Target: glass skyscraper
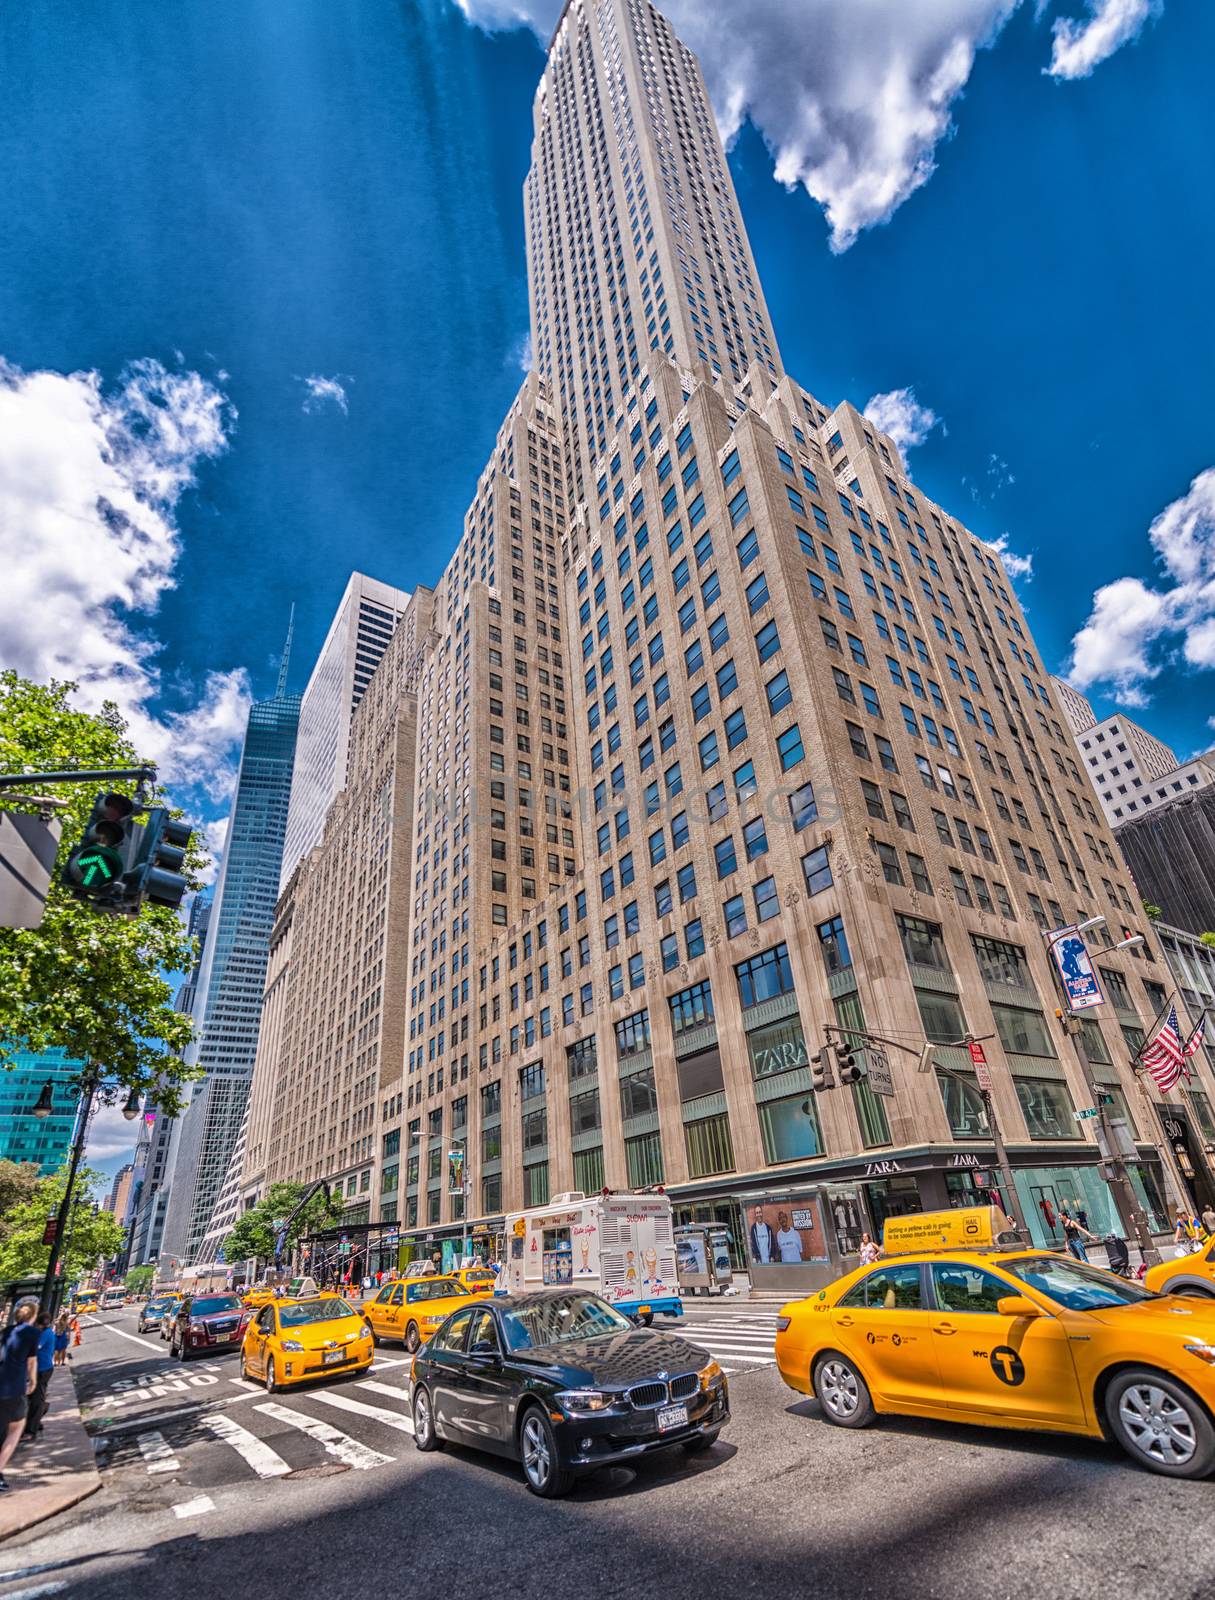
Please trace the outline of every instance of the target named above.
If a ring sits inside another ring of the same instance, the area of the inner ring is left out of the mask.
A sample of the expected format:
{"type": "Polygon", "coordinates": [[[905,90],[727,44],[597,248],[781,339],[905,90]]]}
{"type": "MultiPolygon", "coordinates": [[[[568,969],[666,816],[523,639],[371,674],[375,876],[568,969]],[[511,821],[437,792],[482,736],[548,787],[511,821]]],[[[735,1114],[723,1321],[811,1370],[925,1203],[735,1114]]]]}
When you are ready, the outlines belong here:
{"type": "Polygon", "coordinates": [[[66,1161],[76,1119],[78,1095],[69,1087],[82,1070],[82,1064],[66,1056],[62,1049],[42,1052],[16,1051],[14,1068],[0,1072],[0,1158],[19,1163],[36,1163],[44,1175],[55,1172],[66,1161]],[[34,1116],[33,1109],[45,1083],[52,1084],[53,1111],[45,1120],[34,1116]]]}

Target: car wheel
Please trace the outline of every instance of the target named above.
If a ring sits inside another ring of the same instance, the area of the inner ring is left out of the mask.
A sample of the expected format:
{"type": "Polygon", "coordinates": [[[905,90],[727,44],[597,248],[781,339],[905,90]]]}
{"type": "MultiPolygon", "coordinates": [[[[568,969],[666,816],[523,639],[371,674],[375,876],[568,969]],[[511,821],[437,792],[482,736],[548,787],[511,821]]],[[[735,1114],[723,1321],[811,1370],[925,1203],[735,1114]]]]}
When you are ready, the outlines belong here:
{"type": "Polygon", "coordinates": [[[420,1385],[415,1392],[412,1405],[415,1445],[418,1450],[429,1453],[441,1449],[444,1442],[437,1433],[434,1422],[431,1399],[425,1385],[420,1385]]]}
{"type": "Polygon", "coordinates": [[[870,1394],[863,1378],[850,1361],[837,1352],[829,1352],[818,1361],[813,1374],[814,1391],[826,1419],[836,1426],[858,1428],[868,1425],[875,1415],[870,1394]]]}
{"type": "Polygon", "coordinates": [[[698,1437],[684,1441],[682,1447],[685,1452],[691,1454],[702,1453],[710,1449],[717,1441],[720,1430],[714,1430],[698,1437]]]}
{"type": "Polygon", "coordinates": [[[519,1447],[525,1481],[530,1491],[542,1498],[556,1498],[567,1494],[573,1486],[575,1474],[561,1467],[555,1435],[547,1414],[534,1404],[525,1413],[519,1435],[519,1447]]]}
{"type": "Polygon", "coordinates": [[[654,1318],[652,1312],[642,1313],[638,1318],[639,1325],[649,1328],[653,1325],[654,1318]]]}
{"type": "Polygon", "coordinates": [[[1202,1300],[1215,1299],[1215,1293],[1197,1285],[1186,1284],[1169,1291],[1181,1297],[1194,1298],[1202,1300]]]}
{"type": "Polygon", "coordinates": [[[1105,1413],[1112,1432],[1131,1458],[1154,1471],[1172,1477],[1200,1479],[1215,1471],[1215,1427],[1204,1407],[1190,1391],[1161,1372],[1150,1369],[1133,1369],[1117,1374],[1105,1393],[1105,1413]]]}
{"type": "Polygon", "coordinates": [[[406,1350],[411,1354],[416,1353],[421,1343],[418,1327],[415,1322],[410,1322],[405,1335],[404,1344],[406,1350]]]}
{"type": "Polygon", "coordinates": [[[279,1391],[275,1375],[275,1365],[273,1357],[267,1357],[264,1385],[267,1393],[272,1395],[279,1391]]]}

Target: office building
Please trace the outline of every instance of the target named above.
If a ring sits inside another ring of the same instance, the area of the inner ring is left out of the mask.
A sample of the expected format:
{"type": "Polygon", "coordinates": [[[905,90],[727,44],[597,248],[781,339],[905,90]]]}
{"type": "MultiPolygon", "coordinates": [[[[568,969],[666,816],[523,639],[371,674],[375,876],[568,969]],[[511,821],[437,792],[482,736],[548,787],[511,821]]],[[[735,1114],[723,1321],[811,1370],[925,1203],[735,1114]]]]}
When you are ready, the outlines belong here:
{"type": "Polygon", "coordinates": [[[177,1131],[161,1251],[188,1265],[196,1262],[243,1120],[256,1049],[270,932],[274,919],[301,697],[285,693],[286,657],[275,697],[251,706],[218,882],[215,890],[194,1004],[200,1027],[190,1055],[203,1069],[177,1131]]]}
{"type": "MultiPolygon", "coordinates": [[[[1126,1138],[1138,1198],[1162,1225],[1172,1180],[1155,1120],[1128,1066],[1166,972],[1000,558],[909,481],[897,447],[847,403],[829,406],[785,373],[697,62],[647,0],[570,0],[554,37],[536,101],[525,209],[535,364],[501,427],[418,644],[412,845],[374,890],[385,917],[408,885],[404,1077],[381,1038],[378,1122],[355,1120],[362,1021],[379,1007],[379,974],[360,976],[359,1009],[332,1034],[323,1008],[301,1027],[312,985],[284,1004],[265,1160],[268,1177],[342,1177],[379,1225],[427,1252],[500,1230],[505,1212],[569,1191],[665,1185],[681,1219],[725,1222],[745,1260],[745,1207],[815,1209],[806,1186],[828,1185],[824,1227],[990,1196],[995,1153],[965,1036],[985,1038],[996,1109],[1016,1175],[1015,1205],[1040,1243],[1057,1243],[1058,1204],[1080,1201],[1099,1230],[1115,1222],[1075,1052],[1059,1026],[1043,931],[1101,913],[1090,940],[1109,999],[1082,1023],[1086,1056],[1126,1138]],[[828,1028],[871,1031],[893,1041],[859,1083],[815,1094],[810,1063],[828,1028]],[[1121,926],[1141,929],[1144,946],[1115,951],[1121,926]],[[449,1182],[452,1153],[465,1155],[465,1187],[449,1182]],[[938,1070],[915,1070],[927,1038],[938,1070]]],[[[362,875],[353,861],[330,886],[327,915],[305,930],[296,891],[288,973],[315,971],[362,875]]]]}
{"type": "Polygon", "coordinates": [[[134,1179],[134,1163],[128,1162],[118,1169],[112,1181],[111,1188],[102,1201],[102,1209],[110,1212],[120,1224],[124,1221],[134,1179]]]}
{"type": "Polygon", "coordinates": [[[37,1051],[15,1050],[13,1067],[0,1071],[0,1160],[36,1164],[43,1176],[58,1171],[67,1161],[75,1127],[78,1103],[77,1085],[83,1064],[66,1056],[62,1050],[37,1051]],[[52,1113],[46,1118],[34,1117],[34,1109],[48,1081],[52,1090],[52,1113]]]}
{"type": "Polygon", "coordinates": [[[1164,922],[1197,935],[1215,931],[1215,763],[1200,757],[1172,776],[1178,782],[1182,772],[1198,780],[1175,793],[1172,782],[1157,787],[1165,791],[1150,813],[1117,827],[1115,837],[1144,902],[1161,908],[1164,922]]]}
{"type": "Polygon", "coordinates": [[[409,594],[356,572],[350,578],[302,697],[294,770],[280,878],[280,889],[310,849],[320,842],[324,822],[334,798],[346,783],[351,719],[409,601],[409,594]]]}

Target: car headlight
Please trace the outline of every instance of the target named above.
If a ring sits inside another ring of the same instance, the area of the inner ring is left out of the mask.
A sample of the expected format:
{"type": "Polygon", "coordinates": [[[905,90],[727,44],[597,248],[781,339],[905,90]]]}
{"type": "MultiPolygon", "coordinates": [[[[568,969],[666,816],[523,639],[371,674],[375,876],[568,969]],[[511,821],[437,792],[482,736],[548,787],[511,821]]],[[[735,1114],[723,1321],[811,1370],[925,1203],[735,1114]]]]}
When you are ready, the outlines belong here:
{"type": "Polygon", "coordinates": [[[722,1370],[717,1360],[713,1359],[699,1371],[698,1376],[700,1388],[706,1390],[715,1384],[722,1377],[722,1370]]]}
{"type": "Polygon", "coordinates": [[[554,1398],[563,1411],[578,1414],[584,1414],[602,1411],[611,1407],[615,1397],[611,1394],[596,1390],[587,1389],[583,1390],[561,1391],[554,1398]]]}
{"type": "Polygon", "coordinates": [[[282,1350],[292,1352],[303,1352],[304,1348],[303,1344],[296,1340],[282,1340],[282,1350]]]}
{"type": "Polygon", "coordinates": [[[1210,1365],[1215,1366],[1215,1345],[1202,1340],[1191,1340],[1184,1345],[1184,1350],[1210,1365]]]}

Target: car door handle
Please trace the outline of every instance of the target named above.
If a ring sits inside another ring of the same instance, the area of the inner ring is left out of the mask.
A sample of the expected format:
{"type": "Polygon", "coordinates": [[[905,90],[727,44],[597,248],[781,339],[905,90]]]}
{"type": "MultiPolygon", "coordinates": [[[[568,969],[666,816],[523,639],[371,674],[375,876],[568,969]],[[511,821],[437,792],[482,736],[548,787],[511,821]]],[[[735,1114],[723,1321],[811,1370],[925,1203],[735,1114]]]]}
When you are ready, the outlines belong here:
{"type": "Polygon", "coordinates": [[[935,1323],[933,1331],[939,1334],[946,1335],[952,1335],[958,1330],[950,1323],[945,1322],[936,1324],[935,1323]]]}
{"type": "Polygon", "coordinates": [[[840,1315],[837,1320],[839,1326],[848,1327],[852,1327],[854,1319],[846,1315],[840,1315]]]}

